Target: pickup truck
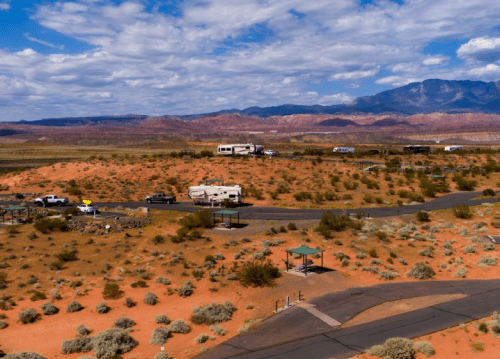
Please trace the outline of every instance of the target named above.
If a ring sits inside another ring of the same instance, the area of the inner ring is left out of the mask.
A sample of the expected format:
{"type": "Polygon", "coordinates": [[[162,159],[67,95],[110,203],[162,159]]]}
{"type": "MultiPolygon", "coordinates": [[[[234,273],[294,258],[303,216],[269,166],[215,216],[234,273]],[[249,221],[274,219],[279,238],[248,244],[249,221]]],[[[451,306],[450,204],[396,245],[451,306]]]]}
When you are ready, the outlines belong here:
{"type": "Polygon", "coordinates": [[[146,196],[145,199],[147,203],[166,203],[171,204],[176,202],[176,196],[172,195],[166,195],[163,193],[156,193],[150,196],[146,196]]]}
{"type": "Polygon", "coordinates": [[[52,205],[61,206],[68,204],[69,202],[68,198],[61,198],[56,195],[46,195],[46,196],[38,198],[37,197],[34,201],[35,205],[39,206],[39,207],[52,205]]]}

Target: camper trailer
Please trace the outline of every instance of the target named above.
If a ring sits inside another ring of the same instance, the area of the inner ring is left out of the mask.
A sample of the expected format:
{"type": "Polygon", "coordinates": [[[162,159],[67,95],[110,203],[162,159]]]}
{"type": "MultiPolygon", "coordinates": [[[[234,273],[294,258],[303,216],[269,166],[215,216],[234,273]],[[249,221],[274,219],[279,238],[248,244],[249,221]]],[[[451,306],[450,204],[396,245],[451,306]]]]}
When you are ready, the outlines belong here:
{"type": "Polygon", "coordinates": [[[345,154],[350,153],[354,153],[355,149],[352,147],[335,147],[333,150],[333,152],[345,154]]]}
{"type": "Polygon", "coordinates": [[[212,186],[200,185],[198,186],[193,186],[189,187],[188,192],[189,197],[194,200],[195,204],[218,204],[227,199],[234,203],[241,203],[241,187],[238,185],[232,186],[212,186]]]}
{"type": "Polygon", "coordinates": [[[244,155],[255,155],[262,154],[263,150],[263,146],[251,144],[227,144],[223,145],[219,145],[217,150],[217,154],[220,155],[230,156],[235,155],[235,156],[244,155]]]}
{"type": "Polygon", "coordinates": [[[452,145],[450,146],[445,146],[444,151],[450,152],[458,150],[464,150],[464,147],[462,146],[456,145],[452,145]]]}

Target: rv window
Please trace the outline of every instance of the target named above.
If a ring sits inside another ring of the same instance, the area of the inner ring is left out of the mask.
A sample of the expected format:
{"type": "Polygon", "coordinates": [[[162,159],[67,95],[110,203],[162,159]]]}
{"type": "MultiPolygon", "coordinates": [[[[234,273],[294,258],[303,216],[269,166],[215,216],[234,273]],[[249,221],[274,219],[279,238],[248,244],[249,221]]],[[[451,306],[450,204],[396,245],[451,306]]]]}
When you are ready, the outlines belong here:
{"type": "Polygon", "coordinates": [[[250,150],[250,147],[248,146],[244,148],[247,150],[250,150]]]}
{"type": "Polygon", "coordinates": [[[219,194],[215,193],[214,192],[213,196],[217,196],[219,194]]]}
{"type": "Polygon", "coordinates": [[[227,191],[224,191],[224,194],[227,194],[227,191]]]}
{"type": "Polygon", "coordinates": [[[232,198],[236,198],[236,195],[232,194],[231,195],[230,193],[229,198],[234,199],[232,198]]]}

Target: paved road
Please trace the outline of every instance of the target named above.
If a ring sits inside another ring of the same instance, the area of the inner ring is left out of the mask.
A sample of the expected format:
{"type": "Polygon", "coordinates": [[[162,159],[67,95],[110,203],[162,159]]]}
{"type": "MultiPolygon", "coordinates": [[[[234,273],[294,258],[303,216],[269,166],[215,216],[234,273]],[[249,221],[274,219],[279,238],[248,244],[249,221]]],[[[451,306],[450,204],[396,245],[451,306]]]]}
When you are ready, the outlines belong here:
{"type": "Polygon", "coordinates": [[[459,281],[432,281],[405,283],[383,284],[361,288],[353,288],[337,293],[328,294],[303,303],[304,307],[295,306],[269,318],[257,326],[197,356],[196,359],[223,359],[227,358],[248,359],[310,359],[343,358],[355,355],[376,344],[380,344],[390,337],[405,337],[412,338],[428,334],[489,315],[500,308],[500,280],[463,280],[459,281]],[[408,298],[437,294],[466,294],[468,297],[439,304],[426,308],[347,328],[333,327],[312,314],[305,307],[310,306],[329,317],[344,323],[366,309],[385,302],[408,298]]]}
{"type": "MultiPolygon", "coordinates": [[[[499,198],[487,198],[479,200],[470,200],[483,192],[458,192],[441,197],[421,204],[408,206],[379,208],[364,208],[352,209],[346,210],[350,213],[355,213],[363,211],[365,215],[372,217],[384,217],[415,213],[421,211],[427,211],[450,208],[457,204],[478,205],[482,203],[489,203],[498,202],[499,198]]],[[[338,214],[342,213],[342,210],[336,209],[327,210],[303,209],[293,209],[273,207],[250,206],[237,207],[241,219],[284,220],[320,219],[325,212],[332,212],[338,214]]],[[[202,207],[193,205],[192,202],[181,202],[174,204],[148,204],[144,202],[95,202],[96,207],[105,207],[114,208],[120,206],[126,208],[136,208],[146,206],[152,209],[167,209],[186,212],[198,212],[202,207]]],[[[19,201],[0,201],[0,204],[19,204],[19,201]]],[[[66,207],[50,207],[54,209],[63,209],[66,207]]]]}

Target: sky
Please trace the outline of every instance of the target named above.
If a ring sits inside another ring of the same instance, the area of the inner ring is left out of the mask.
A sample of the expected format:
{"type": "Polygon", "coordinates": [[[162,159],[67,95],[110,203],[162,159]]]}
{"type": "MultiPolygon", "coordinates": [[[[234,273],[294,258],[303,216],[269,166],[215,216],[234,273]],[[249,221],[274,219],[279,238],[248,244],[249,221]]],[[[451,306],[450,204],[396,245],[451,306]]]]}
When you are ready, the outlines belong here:
{"type": "Polygon", "coordinates": [[[500,74],[500,0],[237,0],[79,0],[65,1],[43,0],[0,0],[0,122],[49,118],[134,114],[155,115],[177,115],[207,113],[224,109],[276,106],[284,104],[329,105],[352,102],[356,98],[427,79],[499,81],[500,74]]]}

